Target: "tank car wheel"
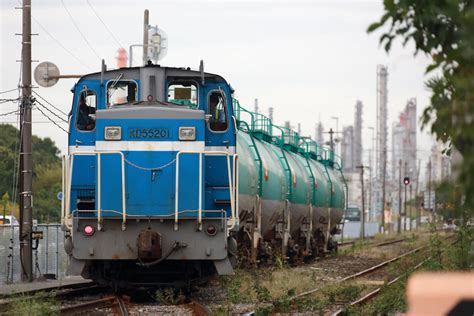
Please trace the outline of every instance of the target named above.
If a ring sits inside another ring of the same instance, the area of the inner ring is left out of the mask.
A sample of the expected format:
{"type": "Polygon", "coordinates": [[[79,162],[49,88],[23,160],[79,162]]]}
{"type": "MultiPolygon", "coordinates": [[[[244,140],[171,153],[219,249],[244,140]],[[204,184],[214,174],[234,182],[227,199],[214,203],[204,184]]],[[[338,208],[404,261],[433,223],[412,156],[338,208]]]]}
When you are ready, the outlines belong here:
{"type": "Polygon", "coordinates": [[[338,242],[331,237],[328,241],[328,243],[327,247],[328,251],[332,252],[333,253],[337,253],[338,251],[338,242]]]}

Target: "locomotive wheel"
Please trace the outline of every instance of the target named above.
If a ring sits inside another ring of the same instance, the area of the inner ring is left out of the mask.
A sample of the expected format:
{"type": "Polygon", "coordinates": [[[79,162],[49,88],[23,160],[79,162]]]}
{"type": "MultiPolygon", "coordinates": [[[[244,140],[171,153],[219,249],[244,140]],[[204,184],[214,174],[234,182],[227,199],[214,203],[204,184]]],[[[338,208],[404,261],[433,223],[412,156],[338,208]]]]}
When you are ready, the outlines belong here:
{"type": "Polygon", "coordinates": [[[228,248],[228,257],[231,264],[232,268],[236,269],[238,262],[238,249],[237,242],[235,238],[229,236],[227,240],[228,248]]]}

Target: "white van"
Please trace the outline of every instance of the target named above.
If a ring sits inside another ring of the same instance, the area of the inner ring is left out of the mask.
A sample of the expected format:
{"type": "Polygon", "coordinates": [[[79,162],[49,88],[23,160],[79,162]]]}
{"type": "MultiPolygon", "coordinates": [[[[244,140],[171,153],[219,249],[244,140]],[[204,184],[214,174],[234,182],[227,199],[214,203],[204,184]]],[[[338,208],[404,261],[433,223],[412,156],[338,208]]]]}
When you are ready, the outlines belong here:
{"type": "Polygon", "coordinates": [[[15,216],[7,215],[5,217],[2,215],[0,215],[0,225],[19,225],[19,223],[15,216]]]}

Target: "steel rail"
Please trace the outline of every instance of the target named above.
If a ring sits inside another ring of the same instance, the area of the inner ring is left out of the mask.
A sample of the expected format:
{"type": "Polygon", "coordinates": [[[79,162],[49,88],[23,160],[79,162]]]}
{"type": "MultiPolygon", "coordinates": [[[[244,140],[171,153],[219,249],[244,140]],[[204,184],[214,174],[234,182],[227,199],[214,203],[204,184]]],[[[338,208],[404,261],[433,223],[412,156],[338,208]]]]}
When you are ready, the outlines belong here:
{"type": "Polygon", "coordinates": [[[185,304],[185,306],[192,310],[194,316],[205,316],[212,315],[212,312],[204,305],[200,303],[195,300],[191,300],[191,302],[187,304],[185,304]]]}
{"type": "Polygon", "coordinates": [[[116,295],[115,299],[117,307],[116,309],[120,316],[127,316],[129,315],[128,310],[126,304],[127,303],[129,302],[129,297],[122,296],[118,295],[116,295]]]}
{"type": "MultiPolygon", "coordinates": [[[[83,291],[88,290],[92,288],[97,288],[97,284],[91,281],[85,281],[87,282],[55,286],[24,291],[21,291],[9,294],[1,294],[0,299],[14,298],[21,295],[23,296],[27,296],[42,292],[63,291],[83,291]]],[[[63,295],[63,292],[58,292],[54,295],[63,295]]]]}
{"type": "MultiPolygon", "coordinates": [[[[360,298],[350,303],[349,306],[353,306],[362,305],[376,296],[381,292],[384,287],[393,285],[393,284],[397,282],[410,273],[416,270],[432,258],[432,256],[430,256],[424,260],[408,271],[398,276],[390,281],[385,285],[379,287],[360,298]]],[[[340,309],[331,315],[335,316],[339,315],[343,315],[344,311],[344,309],[340,309]]]]}
{"type": "Polygon", "coordinates": [[[116,296],[109,296],[99,299],[97,299],[64,307],[60,308],[60,314],[63,315],[68,315],[72,313],[76,313],[76,312],[88,310],[95,307],[101,307],[108,306],[106,305],[116,303],[116,296]]]}
{"type": "MultiPolygon", "coordinates": [[[[416,248],[400,255],[364,270],[351,275],[347,276],[342,279],[336,281],[335,283],[339,283],[351,280],[373,272],[382,268],[390,264],[414,253],[418,252],[428,246],[422,246],[417,248],[416,248]]],[[[323,287],[319,287],[290,297],[290,301],[319,291],[323,287]]]]}

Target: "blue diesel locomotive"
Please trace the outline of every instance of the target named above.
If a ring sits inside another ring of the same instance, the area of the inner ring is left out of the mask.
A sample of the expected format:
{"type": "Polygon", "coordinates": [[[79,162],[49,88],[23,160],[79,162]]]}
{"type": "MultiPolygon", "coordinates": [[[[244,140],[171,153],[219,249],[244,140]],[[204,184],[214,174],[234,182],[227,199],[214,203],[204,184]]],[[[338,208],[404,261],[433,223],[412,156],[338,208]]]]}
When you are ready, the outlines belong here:
{"type": "Polygon", "coordinates": [[[332,237],[342,216],[344,203],[343,183],[338,172],[340,165],[331,151],[324,150],[311,140],[300,137],[293,131],[275,126],[264,116],[246,111],[232,97],[233,89],[222,76],[184,68],[172,68],[149,64],[143,67],[107,70],[82,76],[72,90],[74,94],[69,127],[68,155],[63,158],[63,178],[62,223],[66,233],[65,248],[71,259],[68,272],[99,280],[127,280],[139,284],[174,281],[179,276],[190,279],[211,273],[232,274],[239,252],[254,263],[279,254],[284,258],[313,255],[333,248],[332,237]]]}

